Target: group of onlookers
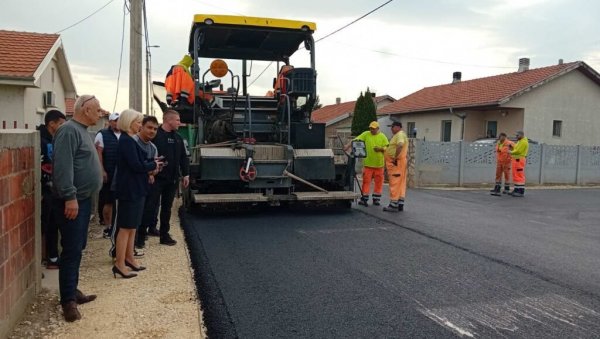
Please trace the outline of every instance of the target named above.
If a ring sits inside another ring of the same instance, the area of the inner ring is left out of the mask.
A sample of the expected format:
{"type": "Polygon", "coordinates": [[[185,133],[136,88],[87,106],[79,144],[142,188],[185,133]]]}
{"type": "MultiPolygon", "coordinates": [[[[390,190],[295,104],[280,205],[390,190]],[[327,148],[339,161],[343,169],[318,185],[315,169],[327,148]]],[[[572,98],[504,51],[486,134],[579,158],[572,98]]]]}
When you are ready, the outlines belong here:
{"type": "Polygon", "coordinates": [[[45,255],[48,268],[59,268],[60,299],[65,320],[74,321],[82,318],[76,305],[96,300],[96,295],[86,295],[77,289],[82,251],[86,245],[89,223],[92,213],[92,197],[98,193],[100,219],[105,226],[104,235],[112,234],[113,248],[110,252],[115,259],[112,272],[115,277],[131,278],[137,276],[137,272],[147,269],[135,257],[143,255],[147,235],[160,235],[160,244],[172,246],[177,243],[169,234],[171,209],[181,177],[184,187],[189,184],[189,164],[183,140],[176,132],[180,124],[179,115],[175,110],[164,112],[162,126],[154,116],[145,116],[132,109],[110,114],[108,127],[100,131],[92,141],[87,128],[94,125],[106,111],[102,110],[98,99],[91,95],[82,95],[76,100],[72,119],[67,121],[64,114],[56,110],[49,111],[45,117],[45,124],[39,127],[42,143],[42,186],[43,200],[42,223],[45,239],[45,255]],[[62,251],[58,255],[57,241],[59,230],[62,251]],[[156,230],[160,211],[160,230],[156,230]]]}

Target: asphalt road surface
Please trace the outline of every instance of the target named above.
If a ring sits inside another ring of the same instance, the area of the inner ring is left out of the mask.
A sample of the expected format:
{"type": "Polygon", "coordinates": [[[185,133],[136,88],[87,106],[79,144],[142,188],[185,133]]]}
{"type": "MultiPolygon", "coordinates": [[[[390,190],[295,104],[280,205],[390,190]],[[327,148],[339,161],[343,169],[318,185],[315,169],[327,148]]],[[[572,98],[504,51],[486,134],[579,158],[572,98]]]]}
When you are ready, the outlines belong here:
{"type": "Polygon", "coordinates": [[[220,216],[203,216],[184,214],[182,219],[194,267],[209,336],[213,338],[440,338],[453,337],[502,338],[599,338],[600,332],[600,189],[582,189],[578,190],[528,190],[526,198],[494,197],[482,190],[470,191],[409,190],[405,212],[396,214],[383,213],[380,207],[356,207],[349,211],[330,213],[271,209],[258,212],[220,216]]]}

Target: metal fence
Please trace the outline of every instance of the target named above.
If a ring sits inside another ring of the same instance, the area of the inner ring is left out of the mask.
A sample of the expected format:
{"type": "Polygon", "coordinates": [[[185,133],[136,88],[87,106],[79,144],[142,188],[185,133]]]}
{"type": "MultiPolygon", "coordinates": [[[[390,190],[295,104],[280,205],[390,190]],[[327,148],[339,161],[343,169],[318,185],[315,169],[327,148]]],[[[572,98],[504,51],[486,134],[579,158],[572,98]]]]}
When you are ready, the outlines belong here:
{"type": "MultiPolygon", "coordinates": [[[[415,153],[414,172],[414,181],[417,186],[432,185],[462,185],[493,184],[495,180],[496,157],[494,144],[469,143],[465,142],[434,142],[418,140],[414,140],[415,153]]],[[[530,144],[526,168],[526,178],[528,184],[570,184],[583,185],[600,183],[600,146],[567,146],[536,144],[530,144]]]]}

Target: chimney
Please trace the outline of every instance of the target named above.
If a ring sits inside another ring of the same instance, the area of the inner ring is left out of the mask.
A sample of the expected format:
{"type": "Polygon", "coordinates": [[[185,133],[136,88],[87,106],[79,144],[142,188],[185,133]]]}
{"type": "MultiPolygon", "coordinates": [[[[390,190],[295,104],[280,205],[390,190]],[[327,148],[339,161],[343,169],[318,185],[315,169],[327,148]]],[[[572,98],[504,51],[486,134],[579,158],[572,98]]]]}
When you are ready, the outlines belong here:
{"type": "Polygon", "coordinates": [[[530,63],[530,59],[528,58],[520,58],[519,61],[519,65],[518,72],[523,72],[529,70],[530,63]]]}
{"type": "Polygon", "coordinates": [[[561,65],[564,63],[563,59],[562,58],[558,60],[558,64],[561,65]]]}
{"type": "Polygon", "coordinates": [[[336,105],[342,104],[341,103],[341,99],[342,98],[338,97],[336,99],[336,105]]]}
{"type": "Polygon", "coordinates": [[[453,79],[452,83],[456,83],[461,81],[462,73],[460,72],[454,72],[453,75],[453,79]]]}

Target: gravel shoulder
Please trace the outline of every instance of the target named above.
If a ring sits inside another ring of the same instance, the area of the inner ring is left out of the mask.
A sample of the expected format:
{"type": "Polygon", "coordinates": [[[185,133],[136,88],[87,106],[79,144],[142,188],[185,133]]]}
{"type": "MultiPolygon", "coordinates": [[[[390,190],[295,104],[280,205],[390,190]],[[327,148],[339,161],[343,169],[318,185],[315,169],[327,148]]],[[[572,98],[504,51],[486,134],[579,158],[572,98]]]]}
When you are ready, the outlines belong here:
{"type": "Polygon", "coordinates": [[[72,323],[66,323],[63,319],[58,296],[57,271],[48,271],[44,269],[43,289],[34,303],[30,305],[24,318],[8,338],[181,338],[206,338],[206,332],[202,320],[202,315],[193,279],[193,274],[177,211],[181,202],[176,200],[173,207],[171,223],[171,234],[179,243],[175,246],[158,245],[158,237],[150,237],[145,253],[140,262],[149,268],[132,279],[114,279],[111,272],[112,260],[108,255],[110,241],[102,238],[102,227],[96,222],[91,222],[87,248],[84,252],[80,274],[79,288],[85,293],[98,295],[97,300],[79,307],[82,316],[82,320],[72,323]]]}

